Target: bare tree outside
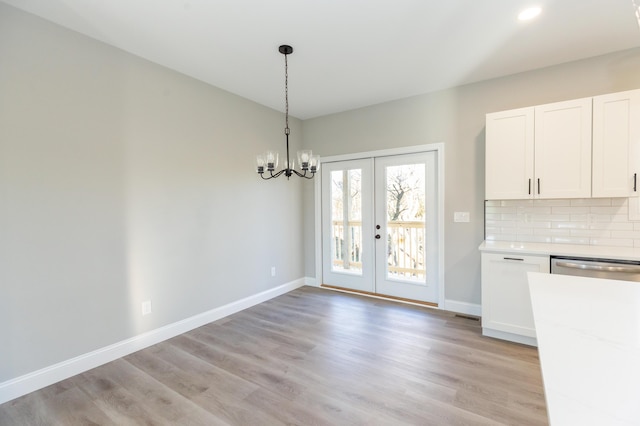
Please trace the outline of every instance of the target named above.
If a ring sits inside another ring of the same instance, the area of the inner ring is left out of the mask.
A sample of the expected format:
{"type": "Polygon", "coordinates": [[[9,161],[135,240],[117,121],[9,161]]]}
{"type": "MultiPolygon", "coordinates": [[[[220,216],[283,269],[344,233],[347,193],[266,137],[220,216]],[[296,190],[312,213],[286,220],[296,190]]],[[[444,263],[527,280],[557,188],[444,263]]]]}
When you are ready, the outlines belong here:
{"type": "Polygon", "coordinates": [[[386,167],[387,217],[387,258],[389,275],[405,279],[424,279],[425,241],[425,207],[424,203],[425,173],[424,165],[404,165],[386,167]]]}
{"type": "MultiPolygon", "coordinates": [[[[391,166],[385,168],[386,189],[387,269],[389,278],[416,281],[424,281],[425,275],[425,167],[422,163],[413,165],[391,166]]],[[[336,270],[355,273],[362,271],[361,257],[362,253],[362,171],[358,169],[331,171],[332,233],[332,267],[336,270]]]]}

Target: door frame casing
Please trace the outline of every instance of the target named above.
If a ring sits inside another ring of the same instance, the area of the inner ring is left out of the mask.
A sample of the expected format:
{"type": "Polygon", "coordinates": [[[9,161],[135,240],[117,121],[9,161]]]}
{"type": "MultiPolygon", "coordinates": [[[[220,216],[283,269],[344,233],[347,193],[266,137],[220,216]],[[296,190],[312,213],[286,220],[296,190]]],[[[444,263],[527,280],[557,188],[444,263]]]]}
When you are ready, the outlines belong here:
{"type": "MultiPolygon", "coordinates": [[[[438,218],[437,222],[438,234],[438,269],[437,273],[438,289],[438,309],[444,309],[445,303],[444,264],[444,181],[445,174],[444,165],[444,143],[429,144],[412,146],[371,151],[349,154],[321,157],[320,164],[324,163],[389,156],[427,152],[436,152],[437,166],[438,218]]],[[[322,199],[321,194],[322,166],[315,179],[314,190],[315,236],[315,251],[316,285],[320,286],[323,282],[322,247],[322,199]]]]}

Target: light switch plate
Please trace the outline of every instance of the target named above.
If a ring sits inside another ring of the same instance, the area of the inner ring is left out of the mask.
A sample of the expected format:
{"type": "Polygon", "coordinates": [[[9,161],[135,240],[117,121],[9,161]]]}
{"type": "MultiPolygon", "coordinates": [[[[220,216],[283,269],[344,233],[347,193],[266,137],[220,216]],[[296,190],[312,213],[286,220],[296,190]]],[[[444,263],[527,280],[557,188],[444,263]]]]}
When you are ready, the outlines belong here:
{"type": "Polygon", "coordinates": [[[454,222],[470,222],[470,213],[468,212],[454,212],[454,222]]]}

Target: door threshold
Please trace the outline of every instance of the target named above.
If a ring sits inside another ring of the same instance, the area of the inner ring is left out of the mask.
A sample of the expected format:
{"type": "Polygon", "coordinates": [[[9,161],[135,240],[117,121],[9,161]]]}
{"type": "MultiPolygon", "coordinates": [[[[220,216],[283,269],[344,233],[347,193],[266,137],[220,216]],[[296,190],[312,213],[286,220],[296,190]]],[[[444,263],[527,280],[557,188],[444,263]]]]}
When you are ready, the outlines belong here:
{"type": "Polygon", "coordinates": [[[387,300],[396,301],[411,304],[433,308],[438,308],[438,304],[436,303],[417,300],[387,295],[380,294],[371,292],[350,289],[337,286],[329,285],[325,284],[321,284],[320,287],[323,288],[339,291],[347,293],[357,294],[380,299],[387,300]]]}

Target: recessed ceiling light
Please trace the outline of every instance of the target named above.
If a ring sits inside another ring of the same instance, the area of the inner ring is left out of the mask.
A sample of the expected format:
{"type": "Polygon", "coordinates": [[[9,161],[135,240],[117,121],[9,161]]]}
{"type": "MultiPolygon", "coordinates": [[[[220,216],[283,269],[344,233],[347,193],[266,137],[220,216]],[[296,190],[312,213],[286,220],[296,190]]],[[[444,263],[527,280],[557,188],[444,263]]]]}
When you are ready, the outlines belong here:
{"type": "Polygon", "coordinates": [[[541,8],[539,7],[532,7],[524,10],[518,15],[518,19],[522,21],[529,20],[533,19],[541,13],[541,8]]]}

